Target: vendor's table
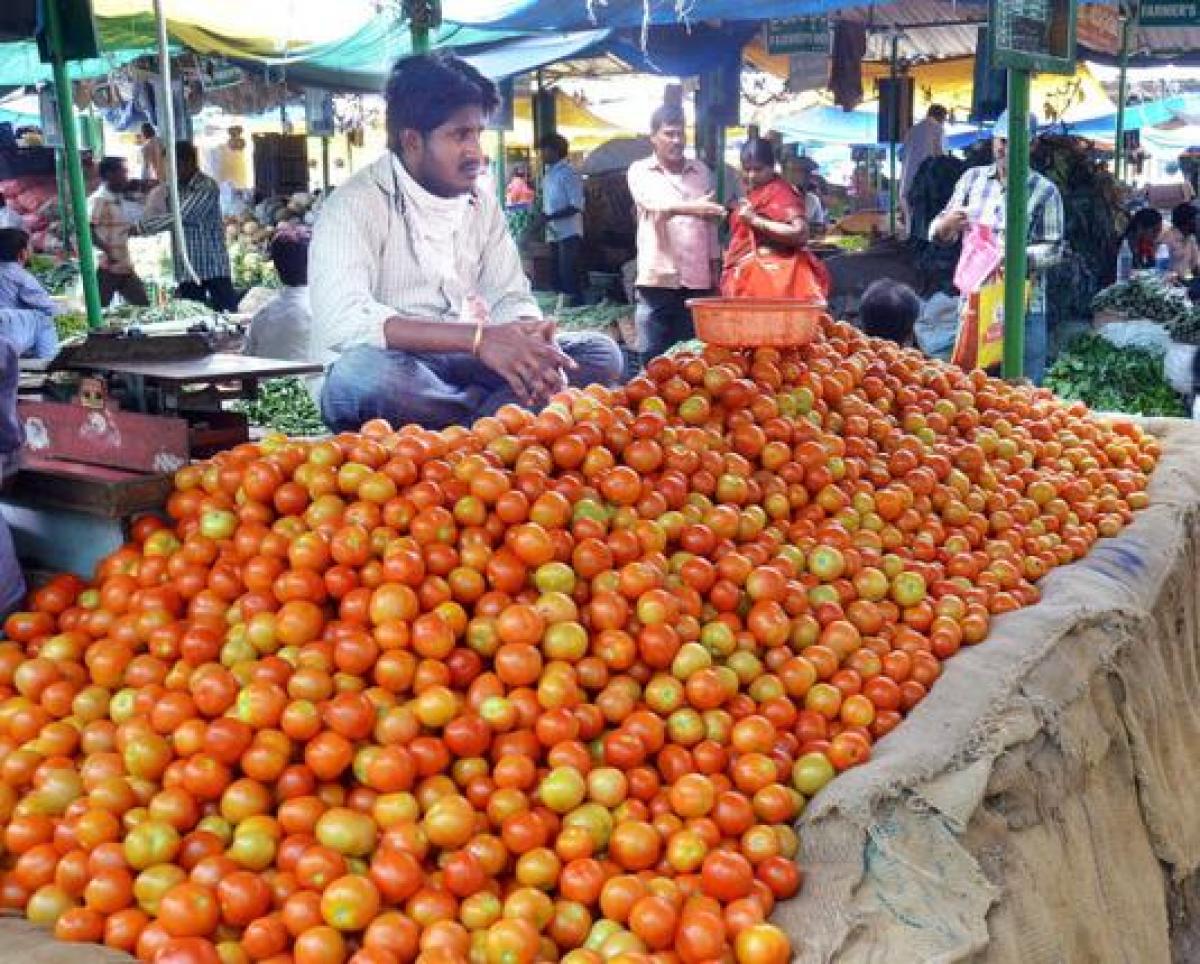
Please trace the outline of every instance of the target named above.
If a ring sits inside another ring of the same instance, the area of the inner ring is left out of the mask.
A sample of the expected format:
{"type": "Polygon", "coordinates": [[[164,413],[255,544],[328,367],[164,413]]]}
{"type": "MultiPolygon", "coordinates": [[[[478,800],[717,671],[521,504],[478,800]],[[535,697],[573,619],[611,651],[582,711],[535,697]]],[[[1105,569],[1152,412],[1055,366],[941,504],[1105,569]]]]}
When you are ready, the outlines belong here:
{"type": "Polygon", "coordinates": [[[844,774],[810,803],[801,826],[804,889],[775,916],[794,938],[798,961],[896,964],[962,961],[1022,964],[1159,964],[1200,961],[1200,673],[1200,430],[1189,422],[1159,420],[1151,427],[1164,437],[1165,456],[1152,481],[1152,504],[1118,540],[1102,540],[1084,562],[1055,571],[1044,581],[1045,599],[1038,606],[999,618],[987,643],[956,655],[926,700],[878,746],[870,764],[844,774]]]}
{"type": "MultiPolygon", "coordinates": [[[[963,961],[1011,964],[1159,964],[1200,961],[1200,612],[1200,430],[1189,423],[1159,421],[1151,427],[1165,438],[1166,453],[1152,484],[1153,503],[1118,540],[1103,540],[1084,562],[1051,573],[1041,605],[1000,618],[989,641],[956,655],[931,693],[903,725],[878,744],[872,762],[843,775],[812,801],[800,825],[806,886],[774,916],[793,936],[799,961],[892,964],[963,961]]],[[[57,945],[22,919],[0,920],[0,962],[71,964],[127,958],[89,946],[57,945]]]]}

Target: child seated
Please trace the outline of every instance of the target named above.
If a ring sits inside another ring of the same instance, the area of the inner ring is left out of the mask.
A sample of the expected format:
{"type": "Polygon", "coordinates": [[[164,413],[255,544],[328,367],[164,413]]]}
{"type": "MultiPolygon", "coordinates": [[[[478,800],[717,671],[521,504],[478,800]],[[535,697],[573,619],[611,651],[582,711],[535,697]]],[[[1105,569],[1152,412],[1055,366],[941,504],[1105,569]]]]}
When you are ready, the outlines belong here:
{"type": "MultiPolygon", "coordinates": [[[[16,456],[24,441],[23,430],[17,413],[17,392],[20,372],[17,351],[11,343],[0,336],[0,484],[17,468],[16,456]]],[[[25,596],[26,586],[6,521],[0,515],[0,620],[19,607],[25,596]]]]}
{"type": "Polygon", "coordinates": [[[863,294],[859,308],[859,325],[866,335],[893,341],[903,347],[912,347],[914,340],[914,327],[921,314],[922,306],[920,299],[909,286],[891,279],[880,279],[871,284],[863,294]]]}
{"type": "Polygon", "coordinates": [[[63,310],[25,267],[29,254],[29,235],[21,229],[0,229],[0,336],[11,342],[20,356],[44,359],[53,358],[58,351],[58,338],[53,318],[63,310]]]}
{"type": "Polygon", "coordinates": [[[287,224],[278,229],[270,244],[270,254],[283,288],[277,295],[254,315],[251,322],[246,353],[258,357],[302,361],[309,360],[312,322],[308,284],[308,252],[312,233],[304,226],[287,224]]]}

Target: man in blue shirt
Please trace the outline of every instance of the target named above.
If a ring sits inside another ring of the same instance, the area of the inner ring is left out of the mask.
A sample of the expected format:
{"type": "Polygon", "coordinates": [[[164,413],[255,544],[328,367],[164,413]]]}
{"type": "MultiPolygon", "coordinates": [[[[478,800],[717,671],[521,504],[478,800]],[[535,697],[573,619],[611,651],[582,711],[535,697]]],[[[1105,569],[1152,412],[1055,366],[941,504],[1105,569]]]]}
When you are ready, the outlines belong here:
{"type": "Polygon", "coordinates": [[[62,310],[38,281],[25,267],[28,259],[29,236],[21,229],[0,229],[0,336],[12,343],[19,355],[40,358],[53,358],[59,348],[54,318],[62,310]]]}
{"type": "Polygon", "coordinates": [[[584,198],[582,179],[568,161],[569,142],[559,134],[552,134],[543,139],[539,146],[544,166],[543,193],[543,215],[546,225],[546,234],[551,250],[554,281],[552,287],[566,299],[567,306],[581,302],[580,259],[582,245],[584,198]]]}

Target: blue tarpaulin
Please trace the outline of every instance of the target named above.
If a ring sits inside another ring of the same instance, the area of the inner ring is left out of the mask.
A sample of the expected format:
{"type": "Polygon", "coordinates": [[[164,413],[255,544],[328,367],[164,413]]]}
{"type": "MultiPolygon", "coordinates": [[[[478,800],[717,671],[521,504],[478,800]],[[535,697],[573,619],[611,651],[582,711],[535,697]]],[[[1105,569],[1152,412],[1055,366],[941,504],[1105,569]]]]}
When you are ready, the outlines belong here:
{"type": "Polygon", "coordinates": [[[635,35],[622,36],[615,34],[605,47],[608,51],[636,71],[680,77],[692,76],[721,67],[735,67],[740,64],[742,48],[760,31],[757,24],[738,23],[715,27],[705,24],[697,24],[689,28],[678,25],[654,27],[649,30],[645,51],[635,35]]]}
{"type": "MultiPolygon", "coordinates": [[[[1183,98],[1169,98],[1126,108],[1123,123],[1124,130],[1139,130],[1146,127],[1156,127],[1172,121],[1185,110],[1185,102],[1183,98]]],[[[1117,116],[1115,111],[1108,114],[1080,122],[1068,124],[1067,129],[1070,133],[1091,138],[1111,139],[1115,137],[1117,116]]]]}
{"type": "Polygon", "coordinates": [[[493,29],[532,31],[585,29],[589,27],[640,28],[646,18],[652,24],[698,23],[705,20],[752,21],[823,14],[854,7],[873,6],[877,4],[860,0],[442,0],[443,21],[493,29]]]}
{"type": "MultiPolygon", "coordinates": [[[[640,28],[647,19],[650,24],[698,23],[702,21],[755,21],[832,13],[846,9],[889,5],[896,0],[738,0],[442,0],[443,21],[485,28],[527,31],[578,30],[598,27],[623,29],[640,28]]],[[[961,0],[960,5],[978,8],[982,16],[986,16],[987,4],[982,0],[961,0]]],[[[1110,3],[1112,0],[1082,0],[1083,5],[1110,3]]]]}

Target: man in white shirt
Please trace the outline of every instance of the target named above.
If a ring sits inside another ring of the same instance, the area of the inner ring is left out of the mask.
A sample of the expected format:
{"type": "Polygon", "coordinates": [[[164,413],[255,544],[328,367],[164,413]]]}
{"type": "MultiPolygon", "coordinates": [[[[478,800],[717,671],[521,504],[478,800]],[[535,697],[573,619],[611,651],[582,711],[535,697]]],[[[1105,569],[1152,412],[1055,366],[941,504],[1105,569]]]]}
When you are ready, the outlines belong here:
{"type": "Polygon", "coordinates": [[[945,155],[944,126],[948,113],[944,105],[934,104],[929,107],[926,118],[912,126],[905,137],[903,144],[903,162],[902,179],[899,199],[905,225],[911,224],[911,209],[909,194],[918,171],[927,159],[945,155]]]}
{"type": "Polygon", "coordinates": [[[580,278],[580,256],[582,247],[584,194],[582,178],[569,162],[569,143],[562,135],[552,134],[543,139],[539,146],[542,156],[544,168],[542,191],[543,217],[546,224],[546,237],[551,249],[553,272],[553,288],[566,299],[568,305],[578,304],[582,297],[580,278]]]}
{"type": "Polygon", "coordinates": [[[619,348],[610,338],[592,333],[557,334],[554,323],[542,318],[497,199],[476,189],[484,157],[480,142],[488,114],[499,104],[494,85],[469,64],[453,55],[439,53],[404,58],[395,65],[386,88],[389,153],[342,185],[326,202],[316,225],[310,256],[311,301],[314,325],[310,358],[333,360],[322,394],[323,420],[336,431],[353,430],[374,417],[438,428],[453,424],[467,424],[511,402],[537,407],[566,384],[614,383],[623,368],[619,348]]]}

